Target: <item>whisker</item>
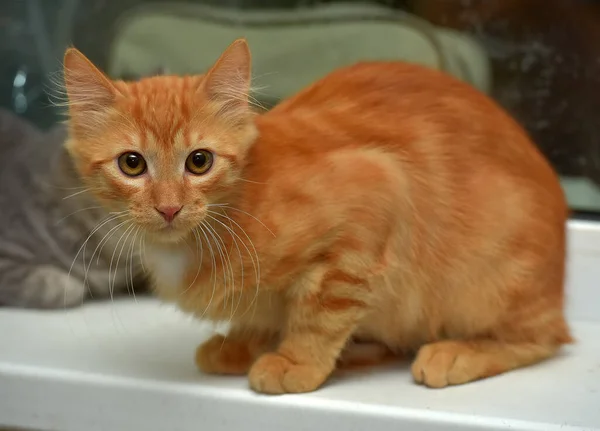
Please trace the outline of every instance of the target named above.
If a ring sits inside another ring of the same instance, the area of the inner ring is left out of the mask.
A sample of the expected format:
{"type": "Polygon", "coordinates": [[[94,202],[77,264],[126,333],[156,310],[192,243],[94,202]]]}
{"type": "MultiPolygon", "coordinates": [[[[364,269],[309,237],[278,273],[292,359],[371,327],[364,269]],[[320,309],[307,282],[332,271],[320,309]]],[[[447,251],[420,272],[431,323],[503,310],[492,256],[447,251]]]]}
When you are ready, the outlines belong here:
{"type": "Polygon", "coordinates": [[[216,289],[216,259],[212,248],[212,244],[210,242],[207,234],[203,227],[204,223],[205,222],[201,222],[201,223],[198,227],[201,231],[206,240],[212,260],[211,278],[213,278],[213,274],[215,274],[213,281],[213,287],[209,301],[203,313],[201,314],[200,318],[201,320],[209,310],[215,295],[216,289]]]}
{"type": "MultiPolygon", "coordinates": [[[[93,262],[93,258],[98,254],[96,263],[98,266],[103,248],[110,238],[112,236],[109,234],[128,221],[128,220],[125,221],[121,222],[114,226],[109,229],[109,230],[98,243],[95,248],[91,258],[87,266],[86,275],[90,268],[93,262]]],[[[85,253],[85,248],[84,251],[85,253]]]]}
{"type": "MultiPolygon", "coordinates": [[[[258,254],[255,246],[253,242],[245,230],[234,220],[226,214],[224,209],[225,214],[221,214],[221,213],[210,210],[208,210],[209,213],[217,215],[223,217],[231,223],[235,224],[241,231],[250,243],[253,250],[256,261],[252,255],[247,245],[244,240],[235,233],[232,228],[231,232],[237,236],[240,240],[245,248],[251,260],[254,269],[256,286],[255,295],[244,314],[252,307],[258,298],[258,296],[260,289],[260,262],[258,254]]],[[[222,224],[226,229],[227,227],[223,223],[214,218],[215,217],[209,216],[212,218],[222,224]]]]}
{"type": "MultiPolygon", "coordinates": [[[[253,263],[254,263],[253,257],[251,256],[248,248],[238,235],[232,230],[234,229],[227,226],[219,220],[209,214],[208,217],[214,221],[220,224],[224,227],[231,237],[233,241],[233,243],[237,249],[240,262],[241,281],[240,294],[237,304],[231,315],[230,323],[237,311],[242,300],[244,292],[244,264],[242,255],[237,239],[239,238],[249,255],[253,263]]],[[[233,306],[233,300],[232,303],[233,306]]]]}
{"type": "Polygon", "coordinates": [[[127,274],[127,269],[129,264],[129,279],[131,283],[131,292],[129,289],[129,285],[127,282],[127,275],[126,277],[126,281],[128,293],[130,292],[134,300],[137,304],[137,300],[134,288],[134,284],[133,267],[134,262],[133,259],[136,240],[139,234],[140,234],[141,226],[138,226],[131,241],[128,254],[126,257],[125,269],[127,274]]]}
{"type": "Polygon", "coordinates": [[[203,258],[204,248],[202,244],[202,240],[199,233],[195,228],[194,230],[195,235],[196,233],[196,238],[198,242],[198,246],[200,253],[200,262],[199,267],[202,268],[203,258]]]}
{"type": "Polygon", "coordinates": [[[99,264],[103,249],[109,241],[110,237],[106,237],[105,240],[101,241],[97,246],[98,247],[100,247],[100,249],[98,252],[96,263],[97,265],[99,264]]]}
{"type": "Polygon", "coordinates": [[[89,188],[85,188],[87,189],[81,190],[79,191],[67,196],[62,198],[64,200],[69,199],[71,198],[90,191],[92,190],[89,188]]]}
{"type": "MultiPolygon", "coordinates": [[[[115,271],[114,273],[112,287],[111,284],[111,277],[113,265],[114,258],[116,254],[118,248],[125,235],[133,228],[133,224],[128,224],[125,230],[115,245],[111,258],[108,273],[109,291],[110,297],[112,302],[114,302],[114,281],[116,277],[117,269],[118,269],[115,265],[115,271]]],[[[118,256],[117,265],[124,247],[121,247],[121,251],[118,256]]]]}
{"type": "Polygon", "coordinates": [[[94,207],[90,207],[79,209],[58,220],[55,224],[55,226],[57,226],[68,218],[76,214],[87,210],[98,209],[103,208],[99,206],[92,206],[94,207]]]}
{"type": "MultiPolygon", "coordinates": [[[[70,279],[73,268],[79,256],[86,247],[88,242],[95,233],[105,225],[121,217],[125,216],[125,214],[118,214],[114,215],[108,215],[105,219],[100,221],[96,227],[91,231],[78,250],[70,266],[67,276],[68,279],[70,279]]],[[[65,289],[64,300],[64,307],[66,307],[66,303],[67,299],[65,289]]],[[[83,267],[85,270],[85,251],[82,257],[83,257],[83,267]]],[[[83,284],[85,289],[86,285],[86,279],[84,278],[83,284]]],[[[90,294],[92,294],[91,290],[88,285],[87,287],[90,294]]]]}
{"type": "Polygon", "coordinates": [[[243,178],[238,178],[239,181],[241,181],[249,183],[262,185],[266,185],[268,183],[254,181],[245,179],[243,178]]]}
{"type": "MultiPolygon", "coordinates": [[[[234,314],[235,293],[236,289],[235,282],[235,275],[231,258],[231,253],[230,255],[231,250],[227,250],[225,242],[218,232],[217,229],[213,228],[213,231],[222,245],[223,250],[228,260],[229,271],[230,273],[231,295],[231,312],[229,322],[230,324],[234,314]]],[[[241,295],[244,291],[239,291],[241,295]]],[[[240,263],[243,264],[243,263],[240,258],[240,263]]]]}
{"type": "Polygon", "coordinates": [[[234,207],[232,207],[227,204],[213,204],[214,207],[217,207],[224,208],[242,213],[252,218],[262,225],[273,237],[276,237],[276,235],[261,221],[256,217],[249,213],[234,207]]]}
{"type": "MultiPolygon", "coordinates": [[[[121,222],[114,226],[108,231],[97,245],[93,253],[87,266],[85,267],[84,280],[87,281],[88,277],[89,271],[91,267],[95,256],[98,254],[98,258],[97,263],[98,263],[104,246],[116,232],[119,229],[124,225],[130,221],[126,220],[121,222]]],[[[110,280],[110,274],[109,276],[109,282],[110,280]]]]}
{"type": "Polygon", "coordinates": [[[222,308],[225,308],[228,301],[228,297],[229,297],[227,281],[229,275],[226,271],[225,255],[221,247],[221,245],[214,233],[212,227],[207,223],[205,226],[209,234],[213,238],[215,242],[215,246],[217,247],[217,251],[219,254],[221,261],[222,270],[223,276],[223,282],[226,298],[225,296],[225,301],[222,308]]]}
{"type": "Polygon", "coordinates": [[[140,260],[142,271],[147,275],[147,271],[145,267],[145,258],[146,254],[145,251],[146,235],[147,234],[143,233],[140,240],[140,260]]]}
{"type": "MultiPolygon", "coordinates": [[[[115,269],[112,281],[112,290],[114,293],[116,284],[116,279],[119,267],[119,261],[127,243],[127,241],[136,228],[132,223],[127,229],[125,233],[127,233],[123,241],[121,248],[119,252],[115,266],[115,269]]],[[[125,278],[127,283],[127,263],[125,269],[125,278]]],[[[118,248],[118,242],[116,246],[118,248]]]]}
{"type": "Polygon", "coordinates": [[[245,268],[245,264],[236,236],[231,235],[235,233],[231,221],[229,221],[230,231],[228,228],[228,232],[233,241],[233,245],[237,248],[240,265],[241,281],[240,293],[239,297],[238,302],[232,314],[232,317],[236,315],[238,309],[244,297],[244,293],[245,273],[244,275],[245,268]]]}
{"type": "MultiPolygon", "coordinates": [[[[68,274],[70,275],[72,271],[75,262],[77,258],[81,252],[85,247],[91,237],[100,229],[105,225],[121,217],[125,216],[125,214],[118,214],[109,216],[98,224],[91,232],[83,243],[80,247],[70,267],[68,274]]],[[[85,263],[85,258],[84,261],[85,263]]]]}
{"type": "Polygon", "coordinates": [[[194,278],[190,284],[186,289],[181,292],[181,294],[184,294],[192,288],[192,287],[195,283],[202,269],[202,256],[203,252],[202,250],[201,239],[199,236],[198,232],[194,229],[193,228],[192,232],[197,245],[197,248],[200,252],[200,263],[199,263],[197,271],[194,278]]]}
{"type": "MultiPolygon", "coordinates": [[[[93,293],[89,285],[88,280],[88,272],[91,266],[92,261],[93,259],[93,255],[86,269],[86,254],[88,242],[86,241],[83,248],[82,254],[82,258],[84,274],[84,282],[87,286],[91,297],[93,298],[93,293]]],[[[110,223],[121,217],[118,216],[126,215],[126,211],[122,211],[114,214],[114,215],[119,217],[111,218],[110,223]]],[[[105,237],[103,237],[100,242],[101,243],[105,237]]],[[[103,225],[99,226],[102,227],[103,225]]],[[[109,232],[108,231],[107,236],[109,232]]]]}
{"type": "MultiPolygon", "coordinates": [[[[241,231],[249,242],[252,248],[256,258],[256,266],[254,267],[255,271],[256,281],[258,285],[260,281],[260,264],[257,251],[252,240],[243,228],[234,220],[226,214],[219,213],[214,211],[208,210],[209,213],[217,215],[223,217],[231,223],[235,224],[241,231]]],[[[242,242],[242,243],[246,248],[253,263],[254,263],[254,260],[250,254],[246,244],[241,237],[237,236],[242,242]]],[[[215,218],[211,216],[213,219],[215,218]]]]}

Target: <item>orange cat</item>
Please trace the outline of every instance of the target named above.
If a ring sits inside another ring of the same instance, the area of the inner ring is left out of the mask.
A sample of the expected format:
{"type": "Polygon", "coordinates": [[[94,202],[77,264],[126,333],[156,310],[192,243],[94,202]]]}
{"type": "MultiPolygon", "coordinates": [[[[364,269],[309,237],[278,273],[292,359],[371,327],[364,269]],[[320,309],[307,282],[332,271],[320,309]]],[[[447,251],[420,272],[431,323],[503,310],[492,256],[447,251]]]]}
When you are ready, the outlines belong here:
{"type": "Polygon", "coordinates": [[[126,211],[146,236],[145,259],[158,296],[201,318],[232,323],[227,338],[217,335],[198,348],[196,360],[201,370],[211,373],[248,374],[251,388],[263,393],[312,392],[326,381],[352,338],[380,343],[395,352],[418,352],[411,371],[416,381],[431,387],[442,387],[487,377],[549,358],[571,339],[563,313],[566,203],[556,175],[519,126],[490,99],[449,76],[419,66],[395,62],[364,63],[338,70],[263,115],[254,115],[249,104],[250,54],[245,40],[235,41],[205,75],[186,77],[155,77],[132,83],[109,80],[75,49],[66,51],[65,76],[70,103],[70,140],[66,144],[84,180],[108,208],[126,211]]]}

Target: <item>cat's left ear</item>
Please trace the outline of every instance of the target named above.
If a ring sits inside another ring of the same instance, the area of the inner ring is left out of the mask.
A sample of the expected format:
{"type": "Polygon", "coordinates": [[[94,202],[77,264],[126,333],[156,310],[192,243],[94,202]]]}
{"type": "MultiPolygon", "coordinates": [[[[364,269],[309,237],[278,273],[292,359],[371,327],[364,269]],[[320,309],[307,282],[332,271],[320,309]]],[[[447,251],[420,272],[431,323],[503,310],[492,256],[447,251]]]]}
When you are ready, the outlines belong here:
{"type": "Polygon", "coordinates": [[[97,68],[81,52],[74,48],[70,48],[65,52],[64,61],[64,77],[66,90],[68,98],[68,106],[73,126],[83,132],[97,126],[102,117],[114,103],[118,91],[108,77],[97,68]]]}
{"type": "Polygon", "coordinates": [[[205,76],[203,87],[204,94],[212,101],[223,103],[223,109],[234,109],[247,108],[251,81],[251,54],[247,43],[245,39],[238,39],[229,46],[205,76]]]}

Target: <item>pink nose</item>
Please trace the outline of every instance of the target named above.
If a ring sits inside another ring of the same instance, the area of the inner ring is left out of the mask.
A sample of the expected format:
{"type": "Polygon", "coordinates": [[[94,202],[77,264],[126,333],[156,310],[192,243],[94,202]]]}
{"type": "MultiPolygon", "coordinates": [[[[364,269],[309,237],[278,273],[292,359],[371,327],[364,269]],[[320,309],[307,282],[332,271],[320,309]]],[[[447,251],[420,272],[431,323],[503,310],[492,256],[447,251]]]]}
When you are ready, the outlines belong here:
{"type": "Polygon", "coordinates": [[[155,207],[155,208],[163,217],[165,221],[169,223],[172,222],[177,215],[181,210],[183,206],[158,206],[160,207],[155,207]]]}

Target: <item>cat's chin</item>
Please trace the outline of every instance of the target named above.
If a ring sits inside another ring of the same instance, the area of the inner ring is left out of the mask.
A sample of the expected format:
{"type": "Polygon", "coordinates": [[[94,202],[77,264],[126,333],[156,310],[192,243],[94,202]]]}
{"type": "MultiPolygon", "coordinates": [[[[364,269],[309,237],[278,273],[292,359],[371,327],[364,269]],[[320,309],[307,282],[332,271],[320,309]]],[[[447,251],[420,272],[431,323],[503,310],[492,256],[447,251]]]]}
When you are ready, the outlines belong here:
{"type": "Polygon", "coordinates": [[[168,228],[166,229],[161,229],[159,230],[146,232],[146,236],[150,241],[155,243],[170,244],[174,244],[179,243],[183,241],[189,236],[189,232],[185,230],[168,228]]]}

